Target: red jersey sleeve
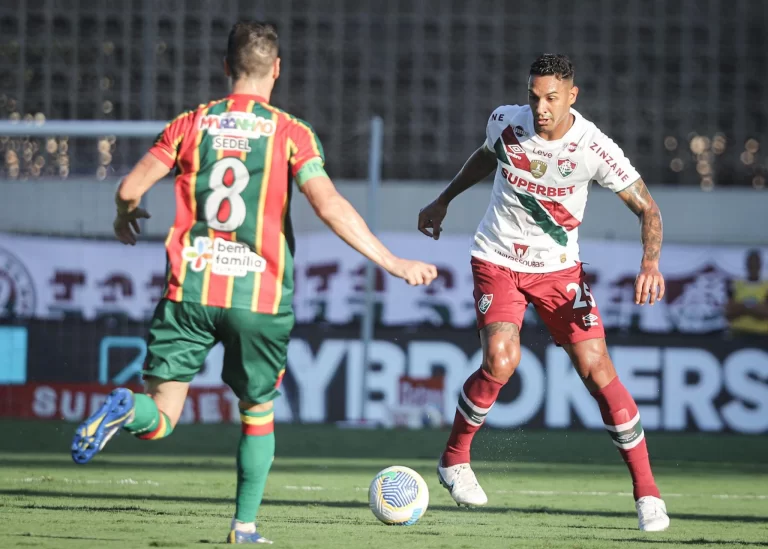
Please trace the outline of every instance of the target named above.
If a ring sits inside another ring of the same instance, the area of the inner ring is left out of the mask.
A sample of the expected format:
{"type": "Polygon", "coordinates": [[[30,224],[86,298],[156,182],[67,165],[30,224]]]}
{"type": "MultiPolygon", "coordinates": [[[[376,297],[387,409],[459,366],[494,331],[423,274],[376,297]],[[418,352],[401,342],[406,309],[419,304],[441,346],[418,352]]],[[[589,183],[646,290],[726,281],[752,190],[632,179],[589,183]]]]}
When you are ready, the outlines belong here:
{"type": "Polygon", "coordinates": [[[313,128],[305,121],[298,119],[292,119],[288,132],[291,172],[294,178],[304,165],[309,161],[318,158],[325,164],[325,157],[322,145],[313,128]]]}
{"type": "Polygon", "coordinates": [[[194,112],[187,112],[180,115],[166,125],[164,129],[157,137],[149,152],[158,158],[169,168],[173,168],[176,161],[181,144],[184,137],[191,129],[194,119],[194,112]]]}

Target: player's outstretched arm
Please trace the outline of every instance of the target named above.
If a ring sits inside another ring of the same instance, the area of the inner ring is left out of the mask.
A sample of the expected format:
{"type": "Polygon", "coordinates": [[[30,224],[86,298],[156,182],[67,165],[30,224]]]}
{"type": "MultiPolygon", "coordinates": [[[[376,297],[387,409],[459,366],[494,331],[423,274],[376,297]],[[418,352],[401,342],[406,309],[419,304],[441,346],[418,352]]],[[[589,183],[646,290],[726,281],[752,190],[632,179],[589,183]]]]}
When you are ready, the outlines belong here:
{"type": "Polygon", "coordinates": [[[635,303],[642,305],[647,301],[652,305],[658,300],[662,299],[665,292],[664,280],[658,268],[663,237],[663,225],[660,211],[642,179],[639,179],[628,187],[617,194],[638,217],[641,224],[641,239],[643,246],[643,255],[640,271],[635,284],[635,303]]]}
{"type": "Polygon", "coordinates": [[[483,145],[472,154],[458,173],[451,182],[441,193],[436,200],[429,204],[420,211],[418,219],[418,230],[427,236],[437,240],[440,235],[442,222],[446,215],[448,206],[453,199],[463,192],[481,181],[496,169],[497,163],[495,154],[483,145]]]}
{"type": "Polygon", "coordinates": [[[146,192],[158,181],[167,175],[170,170],[164,163],[151,153],[147,153],[136,165],[130,173],[119,183],[115,197],[117,212],[116,218],[113,225],[116,236],[122,243],[132,245],[136,244],[136,237],[140,232],[138,219],[150,217],[149,213],[139,207],[141,199],[146,192]]]}
{"type": "Polygon", "coordinates": [[[309,179],[302,185],[301,189],[314,209],[319,218],[341,238],[354,249],[384,269],[392,275],[403,279],[411,285],[428,285],[437,277],[436,266],[418,261],[408,260],[397,257],[373,235],[364,220],[349,202],[338,192],[330,179],[324,176],[309,179]]]}

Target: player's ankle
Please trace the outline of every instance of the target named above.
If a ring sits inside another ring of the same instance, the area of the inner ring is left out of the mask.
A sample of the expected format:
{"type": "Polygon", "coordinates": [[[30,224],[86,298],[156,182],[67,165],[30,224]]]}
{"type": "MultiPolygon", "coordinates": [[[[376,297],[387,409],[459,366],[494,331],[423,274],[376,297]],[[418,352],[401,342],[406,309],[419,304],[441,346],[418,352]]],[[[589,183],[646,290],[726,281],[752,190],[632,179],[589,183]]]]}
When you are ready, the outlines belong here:
{"type": "Polygon", "coordinates": [[[654,484],[650,484],[648,485],[639,485],[634,488],[633,493],[635,501],[636,501],[643,497],[650,496],[655,497],[661,500],[661,495],[658,487],[654,484]]]}
{"type": "Polygon", "coordinates": [[[233,519],[231,525],[231,529],[243,533],[256,533],[256,526],[255,522],[243,522],[233,519]]]}
{"type": "Polygon", "coordinates": [[[451,452],[446,450],[442,455],[439,462],[441,467],[446,468],[454,466],[459,464],[470,463],[470,457],[468,453],[459,453],[451,452]]]}

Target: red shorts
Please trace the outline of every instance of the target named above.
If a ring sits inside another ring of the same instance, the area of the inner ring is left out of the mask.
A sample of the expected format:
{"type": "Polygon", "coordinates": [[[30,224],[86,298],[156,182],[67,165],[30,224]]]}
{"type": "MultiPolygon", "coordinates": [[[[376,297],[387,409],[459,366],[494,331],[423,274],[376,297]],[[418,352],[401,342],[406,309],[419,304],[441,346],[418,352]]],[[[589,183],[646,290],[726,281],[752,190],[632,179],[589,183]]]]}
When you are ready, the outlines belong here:
{"type": "Polygon", "coordinates": [[[494,322],[511,322],[521,327],[527,306],[531,302],[557,344],[572,343],[605,336],[599,311],[587,284],[585,274],[581,264],[564,270],[546,273],[522,273],[473,257],[471,261],[474,284],[474,296],[478,330],[494,322]]]}

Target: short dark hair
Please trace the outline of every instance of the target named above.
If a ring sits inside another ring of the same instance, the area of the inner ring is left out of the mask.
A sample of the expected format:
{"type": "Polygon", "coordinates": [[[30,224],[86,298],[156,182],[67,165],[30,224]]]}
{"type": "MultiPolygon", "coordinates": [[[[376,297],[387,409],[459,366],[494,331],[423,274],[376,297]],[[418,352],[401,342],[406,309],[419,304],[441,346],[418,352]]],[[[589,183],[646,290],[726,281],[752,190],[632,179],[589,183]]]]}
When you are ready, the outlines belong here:
{"type": "Polygon", "coordinates": [[[530,76],[546,76],[553,75],[560,80],[573,80],[575,72],[573,64],[567,56],[562,54],[543,54],[536,59],[532,64],[530,68],[530,76]]]}
{"type": "Polygon", "coordinates": [[[226,59],[233,79],[236,80],[242,77],[253,77],[258,78],[266,76],[278,55],[278,37],[276,27],[270,23],[258,21],[239,21],[232,27],[228,39],[226,59]]]}

